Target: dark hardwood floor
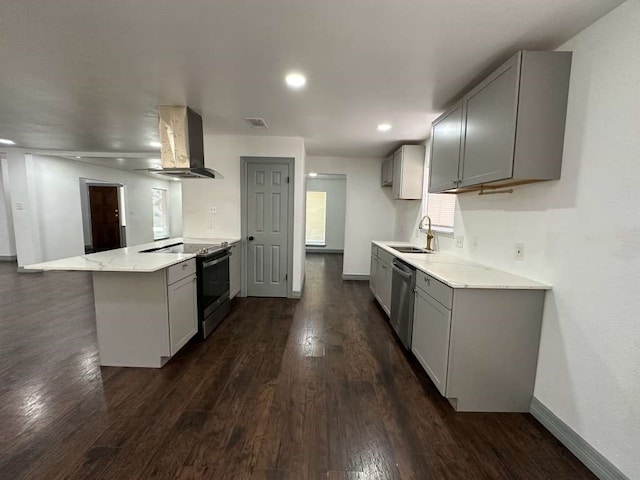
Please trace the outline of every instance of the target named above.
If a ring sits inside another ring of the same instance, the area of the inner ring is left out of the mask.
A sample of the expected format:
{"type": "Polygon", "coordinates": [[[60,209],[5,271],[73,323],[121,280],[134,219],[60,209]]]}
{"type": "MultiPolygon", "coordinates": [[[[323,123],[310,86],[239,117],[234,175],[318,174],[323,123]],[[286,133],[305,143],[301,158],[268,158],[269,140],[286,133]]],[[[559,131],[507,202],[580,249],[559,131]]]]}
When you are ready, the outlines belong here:
{"type": "Polygon", "coordinates": [[[301,300],[247,298],[235,300],[232,313],[207,342],[192,341],[162,369],[99,367],[97,351],[90,274],[78,273],[15,274],[15,264],[0,263],[0,479],[299,479],[581,479],[596,478],[529,415],[455,413],[412,359],[402,351],[364,282],[341,281],[342,255],[308,255],[305,291],[301,300]]]}

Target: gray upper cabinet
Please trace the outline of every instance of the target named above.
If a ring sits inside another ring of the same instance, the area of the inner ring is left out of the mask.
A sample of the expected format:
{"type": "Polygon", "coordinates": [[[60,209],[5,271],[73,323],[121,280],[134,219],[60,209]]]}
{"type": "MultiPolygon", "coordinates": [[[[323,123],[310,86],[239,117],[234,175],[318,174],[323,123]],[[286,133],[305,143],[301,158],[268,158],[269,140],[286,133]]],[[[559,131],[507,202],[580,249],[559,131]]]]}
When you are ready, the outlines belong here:
{"type": "Polygon", "coordinates": [[[435,157],[439,160],[436,162],[431,161],[429,180],[429,192],[447,190],[456,187],[458,182],[458,169],[461,151],[462,133],[462,102],[458,101],[455,105],[448,110],[435,121],[432,125],[431,159],[435,157]]]}
{"type": "Polygon", "coordinates": [[[421,145],[404,145],[393,153],[393,172],[392,195],[394,199],[422,199],[424,168],[425,147],[421,145]]]}
{"type": "Polygon", "coordinates": [[[535,182],[560,178],[571,59],[571,52],[537,52],[523,51],[516,54],[470,91],[456,104],[432,123],[432,139],[430,192],[452,191],[486,184],[494,186],[535,182]],[[459,150],[455,147],[459,130],[459,150]],[[459,117],[461,122],[458,131],[456,122],[459,117]]]}
{"type": "Polygon", "coordinates": [[[518,101],[518,74],[521,58],[517,54],[463,98],[462,102],[465,113],[464,134],[462,153],[463,160],[461,166],[458,186],[468,186],[511,178],[513,171],[513,155],[515,139],[518,101]]]}
{"type": "Polygon", "coordinates": [[[384,187],[388,187],[392,186],[393,182],[393,175],[394,171],[393,166],[393,153],[384,161],[382,165],[381,186],[384,187]]]}

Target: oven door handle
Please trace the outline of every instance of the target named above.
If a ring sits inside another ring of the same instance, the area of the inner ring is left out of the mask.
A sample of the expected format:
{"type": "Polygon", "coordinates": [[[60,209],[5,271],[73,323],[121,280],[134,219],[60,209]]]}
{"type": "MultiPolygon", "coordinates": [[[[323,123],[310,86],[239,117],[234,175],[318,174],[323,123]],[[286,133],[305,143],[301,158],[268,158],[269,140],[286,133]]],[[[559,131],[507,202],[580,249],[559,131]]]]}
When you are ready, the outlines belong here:
{"type": "Polygon", "coordinates": [[[228,253],[224,255],[224,256],[217,259],[209,262],[203,263],[203,268],[207,268],[216,265],[225,261],[229,259],[231,255],[232,254],[228,253]]]}

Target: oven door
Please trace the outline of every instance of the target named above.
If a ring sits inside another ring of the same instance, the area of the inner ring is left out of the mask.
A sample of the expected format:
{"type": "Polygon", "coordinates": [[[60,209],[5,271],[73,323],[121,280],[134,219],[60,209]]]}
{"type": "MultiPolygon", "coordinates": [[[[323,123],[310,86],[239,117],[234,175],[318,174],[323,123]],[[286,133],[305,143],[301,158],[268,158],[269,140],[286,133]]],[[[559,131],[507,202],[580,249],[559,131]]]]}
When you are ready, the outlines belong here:
{"type": "Polygon", "coordinates": [[[205,320],[222,304],[229,298],[229,291],[230,287],[229,280],[229,263],[230,253],[227,251],[220,256],[204,260],[202,264],[201,276],[202,278],[200,299],[202,316],[201,321],[205,320]]]}

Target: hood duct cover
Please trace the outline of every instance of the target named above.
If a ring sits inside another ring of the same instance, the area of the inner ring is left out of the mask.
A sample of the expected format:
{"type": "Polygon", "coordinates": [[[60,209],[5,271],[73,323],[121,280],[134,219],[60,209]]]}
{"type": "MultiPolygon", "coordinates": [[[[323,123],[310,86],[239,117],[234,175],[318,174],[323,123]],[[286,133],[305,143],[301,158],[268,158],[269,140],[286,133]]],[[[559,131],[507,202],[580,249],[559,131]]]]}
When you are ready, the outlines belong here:
{"type": "Polygon", "coordinates": [[[214,170],[205,167],[204,161],[203,129],[201,116],[186,106],[158,106],[159,122],[159,131],[161,143],[161,155],[162,169],[148,170],[156,173],[184,178],[223,178],[221,174],[214,170]]]}

